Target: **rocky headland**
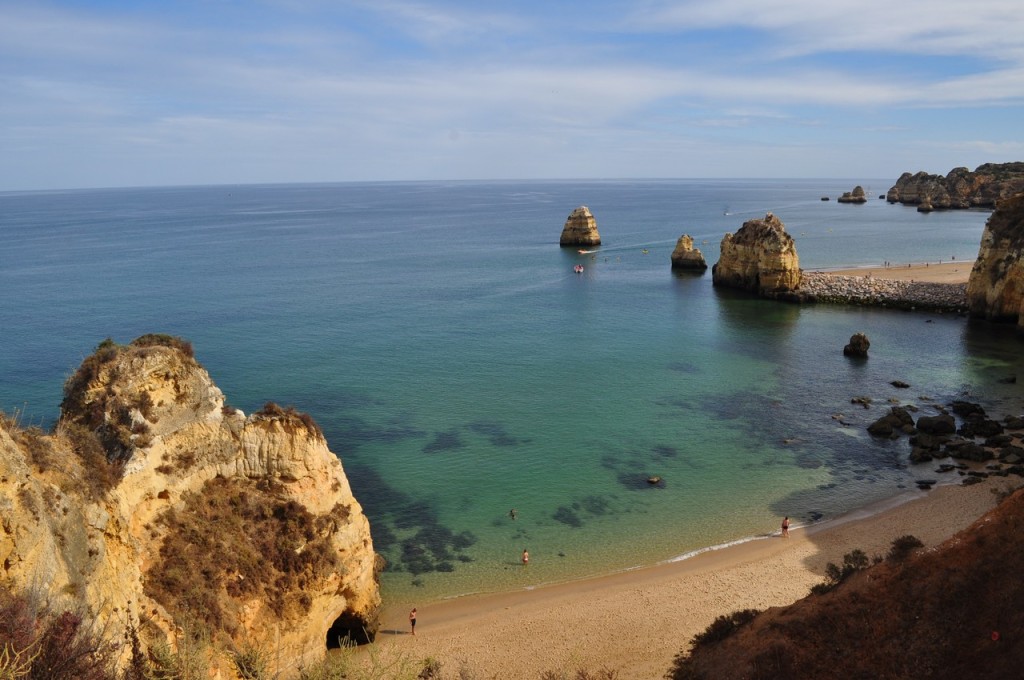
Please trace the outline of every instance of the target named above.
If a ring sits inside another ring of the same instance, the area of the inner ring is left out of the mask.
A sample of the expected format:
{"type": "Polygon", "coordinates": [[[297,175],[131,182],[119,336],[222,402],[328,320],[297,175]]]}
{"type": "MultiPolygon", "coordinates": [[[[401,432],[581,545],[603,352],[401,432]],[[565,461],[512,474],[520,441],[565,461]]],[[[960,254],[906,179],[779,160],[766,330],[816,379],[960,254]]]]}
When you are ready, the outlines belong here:
{"type": "Polygon", "coordinates": [[[799,286],[801,275],[794,239],[787,233],[781,219],[769,212],[763,219],[748,220],[735,234],[726,233],[721,242],[719,261],[712,267],[713,285],[751,291],[767,297],[773,297],[791,293],[799,286]]]}
{"type": "Polygon", "coordinates": [[[987,222],[982,238],[978,257],[971,272],[966,294],[971,315],[995,321],[1013,323],[1024,326],[1024,193],[1002,200],[987,222]]]}
{"type": "MultiPolygon", "coordinates": [[[[0,551],[2,587],[8,593],[30,592],[106,625],[105,634],[113,641],[134,637],[143,649],[179,649],[183,643],[205,638],[213,649],[236,649],[248,644],[273,650],[281,677],[294,677],[295,669],[322,659],[331,640],[373,637],[379,608],[378,565],[368,522],[352,492],[338,456],[331,452],[320,429],[308,415],[270,403],[249,416],[230,406],[184,340],[151,334],[124,345],[105,340],[67,381],[59,422],[52,433],[20,427],[12,417],[0,416],[0,551]]],[[[225,657],[211,652],[206,660],[211,672],[225,672],[225,657]]],[[[119,663],[125,664],[132,651],[123,650],[119,663]]]]}
{"type": "Polygon", "coordinates": [[[965,167],[954,168],[945,176],[920,172],[913,174],[905,171],[886,194],[886,201],[922,207],[926,210],[937,209],[960,209],[976,207],[994,208],[999,200],[1024,192],[1024,161],[998,164],[988,163],[978,166],[973,172],[965,167]]]}
{"type": "Polygon", "coordinates": [[[597,228],[596,220],[587,206],[579,206],[569,215],[564,225],[560,238],[560,246],[595,246],[601,244],[601,238],[597,228]]]}

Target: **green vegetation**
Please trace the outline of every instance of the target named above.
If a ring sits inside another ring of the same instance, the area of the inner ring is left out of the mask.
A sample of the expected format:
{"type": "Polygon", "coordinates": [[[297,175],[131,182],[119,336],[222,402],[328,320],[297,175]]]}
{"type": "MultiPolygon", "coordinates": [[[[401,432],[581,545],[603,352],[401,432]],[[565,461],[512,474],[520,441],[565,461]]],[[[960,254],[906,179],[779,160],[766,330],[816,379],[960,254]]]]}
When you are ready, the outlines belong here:
{"type": "Polygon", "coordinates": [[[911,535],[904,535],[893,540],[889,554],[887,555],[887,559],[894,562],[899,562],[904,560],[917,549],[925,546],[920,540],[911,535]]]}
{"type": "Polygon", "coordinates": [[[827,564],[825,572],[826,578],[825,582],[816,585],[811,588],[811,593],[819,595],[827,593],[835,589],[835,587],[855,573],[866,568],[869,563],[868,556],[861,549],[855,549],[844,556],[843,566],[839,566],[831,562],[827,564]]]}

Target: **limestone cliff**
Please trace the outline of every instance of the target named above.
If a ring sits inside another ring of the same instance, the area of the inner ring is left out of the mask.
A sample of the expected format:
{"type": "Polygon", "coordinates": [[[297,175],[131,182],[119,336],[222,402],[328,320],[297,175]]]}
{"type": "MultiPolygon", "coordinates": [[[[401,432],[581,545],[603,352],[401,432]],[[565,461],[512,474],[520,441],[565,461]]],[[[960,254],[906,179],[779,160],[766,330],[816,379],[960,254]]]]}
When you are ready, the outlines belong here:
{"type": "Polygon", "coordinates": [[[914,174],[905,171],[887,193],[886,198],[889,202],[924,206],[931,209],[943,209],[981,207],[994,208],[998,201],[1024,191],[1024,161],[999,164],[982,164],[973,172],[964,167],[954,168],[945,176],[919,172],[914,174]]]}
{"type": "Polygon", "coordinates": [[[693,240],[691,236],[683,234],[678,240],[674,250],[670,257],[672,269],[683,270],[697,270],[701,271],[706,270],[708,265],[701,251],[693,247],[693,240]]]}
{"type": "Polygon", "coordinates": [[[308,416],[270,404],[249,417],[224,404],[224,397],[184,341],[166,336],[143,336],[125,347],[106,340],[67,382],[60,421],[52,434],[19,428],[12,420],[0,417],[0,561],[0,584],[11,590],[42,589],[53,601],[63,600],[105,623],[112,639],[122,639],[126,626],[137,626],[146,642],[177,643],[182,630],[202,628],[216,644],[257,644],[273,650],[284,676],[324,655],[329,634],[375,629],[379,604],[378,567],[367,520],[353,495],[338,457],[330,451],[320,430],[308,416]]]}
{"type": "Polygon", "coordinates": [[[587,206],[579,206],[570,214],[565,223],[560,238],[560,246],[593,246],[601,244],[601,239],[597,229],[596,220],[587,206]]]}
{"type": "Polygon", "coordinates": [[[985,318],[989,320],[1016,323],[1024,327],[1024,193],[1002,200],[989,218],[982,236],[978,257],[971,272],[967,289],[969,311],[972,316],[985,318]]]}
{"type": "Polygon", "coordinates": [[[777,216],[769,213],[762,219],[756,219],[745,222],[735,235],[728,233],[722,238],[720,259],[712,269],[714,285],[744,289],[770,296],[791,292],[798,288],[801,278],[798,255],[792,237],[786,233],[784,225],[777,216]]]}

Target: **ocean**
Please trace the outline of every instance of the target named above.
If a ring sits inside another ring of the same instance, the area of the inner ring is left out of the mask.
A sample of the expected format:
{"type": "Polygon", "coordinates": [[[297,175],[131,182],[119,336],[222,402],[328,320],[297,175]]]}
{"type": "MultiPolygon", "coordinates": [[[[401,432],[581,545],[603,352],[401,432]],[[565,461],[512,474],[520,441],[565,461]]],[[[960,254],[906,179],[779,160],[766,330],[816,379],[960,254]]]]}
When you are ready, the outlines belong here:
{"type": "Polygon", "coordinates": [[[936,477],[930,466],[909,466],[907,441],[872,440],[864,429],[895,401],[928,411],[957,397],[984,402],[996,417],[1021,410],[1019,389],[1003,379],[1024,373],[1016,331],[942,314],[823,305],[795,306],[713,288],[710,275],[674,274],[668,258],[679,236],[688,233],[713,265],[722,236],[771,211],[783,219],[806,269],[975,259],[988,211],[921,212],[878,199],[896,180],[870,180],[742,180],[430,182],[184,187],[1,193],[0,409],[24,425],[51,426],[58,416],[63,381],[105,337],[124,343],[147,332],[186,337],[230,404],[249,413],[271,400],[307,412],[319,423],[370,520],[375,546],[388,561],[381,585],[387,603],[424,602],[472,593],[519,589],[648,565],[776,531],[784,514],[799,526],[908,493],[920,477],[936,477]],[[557,246],[564,220],[579,204],[591,207],[604,243],[592,255],[557,246]],[[850,362],[841,350],[855,331],[871,338],[870,360],[850,362]],[[858,183],[866,187],[869,203],[843,206],[834,199],[858,183]],[[850,403],[857,395],[873,399],[870,410],[850,403]],[[524,548],[532,555],[528,569],[519,564],[524,548]]]}

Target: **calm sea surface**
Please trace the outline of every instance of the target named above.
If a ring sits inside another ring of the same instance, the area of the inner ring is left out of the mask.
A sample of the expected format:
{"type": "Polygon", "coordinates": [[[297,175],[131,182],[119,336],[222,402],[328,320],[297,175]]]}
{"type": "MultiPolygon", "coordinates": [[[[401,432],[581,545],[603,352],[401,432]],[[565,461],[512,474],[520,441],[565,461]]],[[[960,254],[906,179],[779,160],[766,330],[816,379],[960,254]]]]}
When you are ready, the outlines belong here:
{"type": "Polygon", "coordinates": [[[1019,389],[998,380],[1023,371],[1019,340],[1012,330],[934,314],[775,303],[712,288],[710,274],[676,276],[668,258],[679,235],[689,234],[713,265],[722,235],[771,210],[794,236],[803,268],[975,259],[987,211],[921,213],[877,199],[895,180],[725,181],[451,182],[208,187],[0,193],[0,408],[26,424],[51,425],[58,413],[62,382],[101,341],[159,332],[185,336],[232,405],[250,413],[269,399],[308,412],[321,424],[371,522],[375,545],[389,560],[382,584],[388,601],[426,600],[473,592],[519,588],[654,563],[699,549],[774,531],[784,514],[806,523],[896,495],[932,471],[907,466],[908,443],[871,441],[864,429],[893,398],[925,408],[960,396],[985,401],[997,416],[1020,409],[1019,389]],[[558,247],[558,238],[567,214],[583,203],[595,214],[604,244],[593,256],[558,247]],[[840,349],[859,330],[871,339],[871,360],[853,364],[840,349]],[[872,198],[866,205],[839,205],[834,199],[860,182],[872,198]],[[849,403],[863,394],[877,404],[867,411],[849,403]],[[523,548],[532,554],[529,570],[518,566],[523,548]],[[912,384],[908,391],[888,385],[896,378],[912,384]]]}

